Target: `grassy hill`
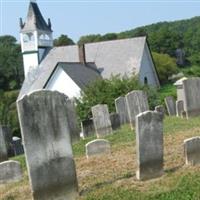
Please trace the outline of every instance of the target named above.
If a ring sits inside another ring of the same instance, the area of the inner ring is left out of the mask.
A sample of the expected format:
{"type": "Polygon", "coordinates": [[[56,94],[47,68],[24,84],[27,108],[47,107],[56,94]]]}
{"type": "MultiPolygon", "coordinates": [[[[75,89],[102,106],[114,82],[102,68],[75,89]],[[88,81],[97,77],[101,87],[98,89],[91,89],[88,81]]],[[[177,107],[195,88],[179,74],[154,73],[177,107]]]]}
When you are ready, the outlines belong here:
{"type": "MultiPolygon", "coordinates": [[[[94,157],[88,160],[86,158],[84,145],[93,138],[81,141],[73,146],[79,184],[80,200],[153,200],[157,199],[162,200],[196,200],[200,199],[200,167],[195,167],[185,166],[184,163],[183,140],[190,137],[200,135],[200,118],[196,118],[188,120],[172,117],[166,117],[164,123],[164,166],[165,174],[160,178],[142,182],[136,180],[135,174],[136,168],[135,135],[134,131],[131,131],[128,125],[117,131],[113,135],[105,137],[111,142],[112,148],[112,154],[104,156],[94,157]]],[[[25,157],[22,156],[15,158],[21,162],[24,170],[24,178],[22,182],[0,186],[0,200],[31,200],[31,196],[24,158],[25,157]]]]}

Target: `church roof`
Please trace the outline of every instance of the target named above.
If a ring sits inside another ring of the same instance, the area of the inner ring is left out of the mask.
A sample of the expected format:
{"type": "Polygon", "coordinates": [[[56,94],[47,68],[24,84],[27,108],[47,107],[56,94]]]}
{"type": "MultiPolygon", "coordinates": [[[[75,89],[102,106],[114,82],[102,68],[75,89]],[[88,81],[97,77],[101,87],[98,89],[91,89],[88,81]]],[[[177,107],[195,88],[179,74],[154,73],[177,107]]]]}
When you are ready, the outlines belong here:
{"type": "Polygon", "coordinates": [[[58,63],[57,67],[61,67],[65,72],[65,73],[69,75],[74,82],[82,89],[84,89],[87,85],[96,80],[101,78],[100,74],[97,70],[93,69],[95,68],[95,64],[93,63],[87,63],[87,65],[86,65],[79,63],[58,63]]]}
{"type": "MultiPolygon", "coordinates": [[[[125,75],[129,76],[133,74],[138,74],[140,69],[146,41],[146,37],[136,37],[138,38],[125,39],[85,44],[85,50],[86,62],[94,62],[97,68],[103,78],[108,78],[112,75],[125,75]]],[[[56,47],[52,48],[48,54],[41,63],[37,69],[28,74],[23,84],[22,88],[20,92],[19,98],[28,93],[34,90],[43,89],[49,78],[52,74],[58,62],[76,63],[80,62],[79,57],[79,49],[78,45],[71,45],[73,46],[56,47]]]]}
{"type": "Polygon", "coordinates": [[[39,30],[45,31],[52,32],[51,27],[47,24],[42,15],[36,2],[30,2],[27,16],[25,23],[22,28],[21,31],[39,30]]]}

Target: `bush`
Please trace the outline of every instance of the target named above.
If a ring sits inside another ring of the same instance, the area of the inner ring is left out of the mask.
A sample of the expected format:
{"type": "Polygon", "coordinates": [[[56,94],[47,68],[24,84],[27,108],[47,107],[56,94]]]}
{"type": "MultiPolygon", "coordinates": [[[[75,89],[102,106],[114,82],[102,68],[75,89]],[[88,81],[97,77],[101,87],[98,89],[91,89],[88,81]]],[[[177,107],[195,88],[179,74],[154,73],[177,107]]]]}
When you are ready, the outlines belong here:
{"type": "Polygon", "coordinates": [[[80,98],[76,100],[77,106],[77,112],[79,117],[81,121],[89,118],[92,116],[91,111],[91,107],[96,105],[99,104],[107,104],[110,112],[115,112],[115,99],[119,97],[119,96],[123,96],[127,94],[129,92],[133,90],[145,90],[147,93],[150,107],[153,108],[158,102],[158,96],[157,91],[146,86],[142,86],[139,82],[137,78],[138,77],[124,78],[120,78],[119,76],[115,76],[108,79],[104,79],[98,80],[92,84],[87,87],[81,94],[80,98]]]}
{"type": "Polygon", "coordinates": [[[151,55],[153,55],[153,57],[157,71],[158,71],[158,73],[161,84],[167,83],[168,81],[168,77],[169,77],[174,74],[178,72],[178,68],[177,68],[175,59],[171,58],[168,54],[163,54],[155,53],[155,52],[151,55]]]}

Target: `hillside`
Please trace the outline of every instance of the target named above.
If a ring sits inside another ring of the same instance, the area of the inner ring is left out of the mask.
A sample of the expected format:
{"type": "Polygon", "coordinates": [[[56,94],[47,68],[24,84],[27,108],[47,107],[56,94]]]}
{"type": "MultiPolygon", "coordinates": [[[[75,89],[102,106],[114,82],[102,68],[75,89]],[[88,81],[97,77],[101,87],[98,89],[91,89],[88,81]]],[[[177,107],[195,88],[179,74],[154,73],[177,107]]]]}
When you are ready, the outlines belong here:
{"type": "Polygon", "coordinates": [[[98,35],[100,34],[94,35],[82,36],[78,43],[84,43],[101,41],[108,40],[127,38],[147,35],[151,50],[155,52],[162,53],[166,53],[171,56],[175,56],[175,50],[178,48],[182,48],[186,51],[186,56],[192,64],[199,64],[200,62],[200,17],[195,17],[190,19],[171,22],[161,22],[145,26],[139,27],[135,29],[130,30],[118,33],[110,33],[103,35],[98,35]]]}
{"type": "MultiPolygon", "coordinates": [[[[189,120],[172,117],[166,117],[164,123],[164,175],[159,178],[146,181],[137,181],[135,176],[136,166],[135,137],[135,132],[130,130],[129,126],[125,126],[120,130],[116,131],[113,135],[105,137],[111,142],[112,148],[112,154],[110,155],[95,157],[87,160],[85,154],[85,144],[95,138],[89,138],[86,140],[81,141],[73,146],[79,185],[80,199],[83,200],[153,200],[157,199],[162,200],[194,200],[200,199],[200,172],[199,167],[191,167],[184,164],[183,140],[193,136],[199,136],[200,127],[199,129],[200,118],[194,118],[189,120]]],[[[0,200],[30,200],[31,196],[27,173],[25,165],[24,156],[14,158],[22,163],[24,171],[24,179],[20,182],[0,186],[0,200]]]]}

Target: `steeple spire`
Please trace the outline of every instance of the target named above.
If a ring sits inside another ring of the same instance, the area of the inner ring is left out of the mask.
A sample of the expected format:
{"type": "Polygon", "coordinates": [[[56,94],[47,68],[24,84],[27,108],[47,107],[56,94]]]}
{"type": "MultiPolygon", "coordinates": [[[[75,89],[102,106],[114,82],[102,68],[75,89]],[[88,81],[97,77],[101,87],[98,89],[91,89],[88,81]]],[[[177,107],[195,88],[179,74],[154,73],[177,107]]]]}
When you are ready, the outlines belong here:
{"type": "Polygon", "coordinates": [[[30,0],[30,2],[27,17],[24,25],[22,29],[21,28],[21,32],[24,32],[32,30],[38,30],[52,32],[51,28],[52,27],[47,24],[42,15],[36,2],[36,0],[30,0]]]}

